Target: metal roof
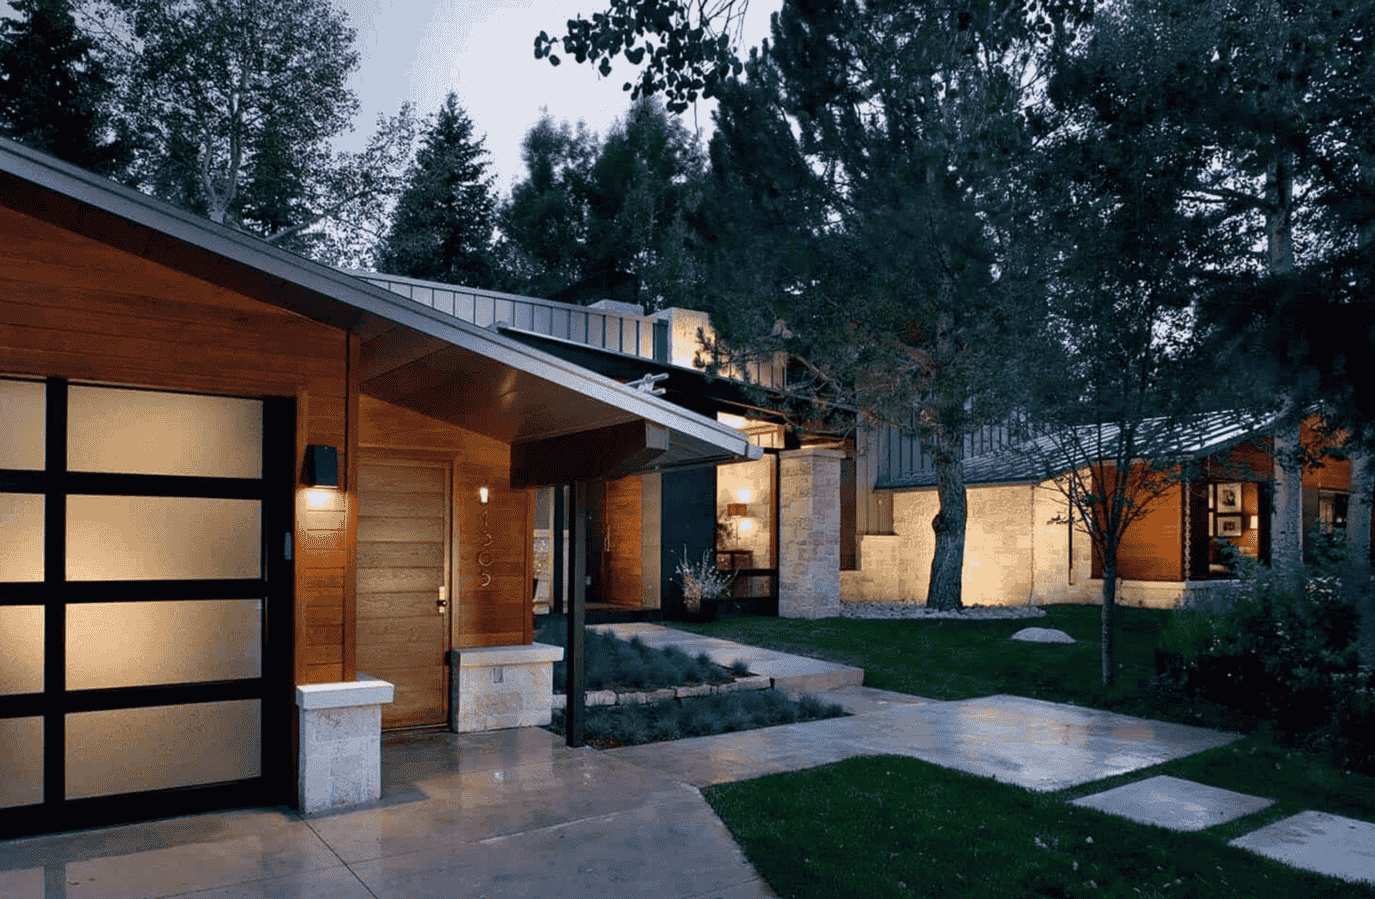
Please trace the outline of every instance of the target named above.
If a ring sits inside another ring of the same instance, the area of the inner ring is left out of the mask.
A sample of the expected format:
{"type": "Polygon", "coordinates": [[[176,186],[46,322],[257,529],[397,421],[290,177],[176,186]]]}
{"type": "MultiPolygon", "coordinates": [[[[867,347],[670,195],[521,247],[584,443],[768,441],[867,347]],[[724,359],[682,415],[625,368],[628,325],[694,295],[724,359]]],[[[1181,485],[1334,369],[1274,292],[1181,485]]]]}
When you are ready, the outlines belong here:
{"type": "Polygon", "coordinates": [[[114,182],[8,140],[0,139],[0,202],[16,210],[214,284],[362,336],[361,391],[507,443],[555,437],[642,419],[670,429],[670,448],[650,467],[665,468],[760,456],[739,431],[494,332],[274,246],[254,236],[216,224],[114,182]]]}
{"type": "MultiPolygon", "coordinates": [[[[964,460],[963,466],[965,483],[970,486],[1000,483],[1039,482],[1085,464],[1090,460],[1107,459],[1113,456],[1121,430],[1116,423],[1069,428],[964,460]]],[[[1232,447],[1262,433],[1275,424],[1275,418],[1230,410],[1196,414],[1177,419],[1157,418],[1144,420],[1138,427],[1134,457],[1143,460],[1186,460],[1203,458],[1232,447]]],[[[920,489],[936,486],[936,476],[934,470],[922,470],[880,480],[876,489],[920,489]]]]}

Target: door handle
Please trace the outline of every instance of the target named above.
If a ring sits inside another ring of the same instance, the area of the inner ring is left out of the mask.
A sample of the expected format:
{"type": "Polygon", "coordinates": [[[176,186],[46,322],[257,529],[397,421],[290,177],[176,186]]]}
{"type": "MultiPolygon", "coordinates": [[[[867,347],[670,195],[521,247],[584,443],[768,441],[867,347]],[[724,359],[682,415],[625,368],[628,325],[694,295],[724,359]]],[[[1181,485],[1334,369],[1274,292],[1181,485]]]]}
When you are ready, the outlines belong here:
{"type": "Polygon", "coordinates": [[[439,589],[439,597],[436,602],[437,613],[442,615],[447,609],[448,605],[447,592],[447,588],[442,585],[439,589]]]}

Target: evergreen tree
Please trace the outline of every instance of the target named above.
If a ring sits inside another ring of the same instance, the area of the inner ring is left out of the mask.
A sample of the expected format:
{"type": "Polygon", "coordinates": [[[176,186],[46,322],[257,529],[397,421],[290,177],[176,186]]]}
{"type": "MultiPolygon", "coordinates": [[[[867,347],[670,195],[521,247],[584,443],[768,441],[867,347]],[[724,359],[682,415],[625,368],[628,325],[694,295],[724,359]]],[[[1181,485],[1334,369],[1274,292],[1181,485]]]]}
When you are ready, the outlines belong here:
{"type": "Polygon", "coordinates": [[[71,0],[14,0],[11,5],[21,18],[0,20],[0,134],[100,174],[114,174],[126,161],[126,144],[108,139],[108,105],[113,87],[95,53],[96,43],[79,30],[74,19],[71,0]]]}
{"type": "Polygon", "coordinates": [[[503,250],[511,259],[504,267],[510,280],[507,289],[544,297],[581,279],[586,268],[588,217],[587,191],[592,163],[597,151],[597,138],[580,123],[575,130],[568,122],[556,123],[546,110],[522,140],[522,155],[528,176],[514,185],[509,200],[500,211],[503,250]]]}
{"type": "Polygon", "coordinates": [[[475,136],[472,122],[451,91],[428,127],[395,209],[390,229],[377,253],[379,268],[389,273],[475,287],[496,287],[498,281],[492,254],[497,209],[483,138],[475,136]]]}
{"type": "Polygon", "coordinates": [[[774,20],[772,43],[750,58],[748,89],[722,92],[722,140],[712,148],[716,180],[711,208],[736,212],[705,217],[706,244],[718,253],[700,287],[714,299],[712,313],[725,350],[745,361],[781,351],[797,363],[789,376],[789,391],[817,406],[857,408],[868,421],[913,428],[933,452],[939,501],[927,605],[944,610],[961,606],[966,508],[962,461],[963,435],[1000,413],[1008,363],[1020,349],[1017,328],[1036,300],[1037,279],[1021,275],[1026,248],[1017,249],[1021,213],[1016,165],[1039,135],[1025,87],[1033,78],[1044,41],[1040,20],[1018,3],[930,5],[827,0],[786,3],[774,20]],[[748,188],[741,197],[730,196],[736,182],[748,188]]]}

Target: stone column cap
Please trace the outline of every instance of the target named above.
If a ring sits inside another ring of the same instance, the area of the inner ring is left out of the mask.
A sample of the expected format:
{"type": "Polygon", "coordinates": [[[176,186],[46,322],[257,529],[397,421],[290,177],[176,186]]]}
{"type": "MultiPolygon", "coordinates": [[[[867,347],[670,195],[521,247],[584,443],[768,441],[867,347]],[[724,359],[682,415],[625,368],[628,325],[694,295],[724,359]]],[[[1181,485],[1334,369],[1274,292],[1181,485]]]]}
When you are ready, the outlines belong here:
{"type": "Polygon", "coordinates": [[[844,459],[847,455],[844,450],[827,447],[811,447],[805,446],[797,449],[780,451],[780,457],[785,458],[795,458],[807,456],[812,456],[824,458],[831,458],[844,459]]]}
{"type": "Polygon", "coordinates": [[[465,648],[453,650],[449,653],[451,666],[460,668],[547,663],[563,660],[565,650],[561,647],[538,643],[531,644],[465,648]]]}
{"type": "Polygon", "coordinates": [[[307,710],[384,704],[392,702],[394,697],[394,685],[365,674],[359,673],[355,682],[343,682],[297,685],[296,690],[296,705],[303,710],[307,710]]]}

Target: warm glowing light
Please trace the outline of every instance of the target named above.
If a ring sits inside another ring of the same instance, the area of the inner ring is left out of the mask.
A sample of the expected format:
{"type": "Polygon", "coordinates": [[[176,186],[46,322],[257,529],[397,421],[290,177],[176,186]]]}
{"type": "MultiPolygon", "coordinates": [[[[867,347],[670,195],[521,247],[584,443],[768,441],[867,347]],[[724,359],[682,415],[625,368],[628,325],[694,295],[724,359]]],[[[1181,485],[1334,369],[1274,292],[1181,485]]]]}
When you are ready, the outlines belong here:
{"type": "Polygon", "coordinates": [[[479,488],[479,499],[482,504],[487,504],[489,499],[489,489],[486,485],[479,488]]]}
{"type": "Polygon", "coordinates": [[[754,520],[746,518],[739,522],[739,530],[743,533],[754,531],[754,520]]]}
{"type": "Polygon", "coordinates": [[[307,504],[310,509],[322,509],[329,508],[332,504],[332,495],[331,491],[323,489],[311,489],[306,491],[307,504]]]}
{"type": "Polygon", "coordinates": [[[735,490],[735,495],[739,503],[749,503],[752,499],[752,490],[746,486],[735,490]]]}

